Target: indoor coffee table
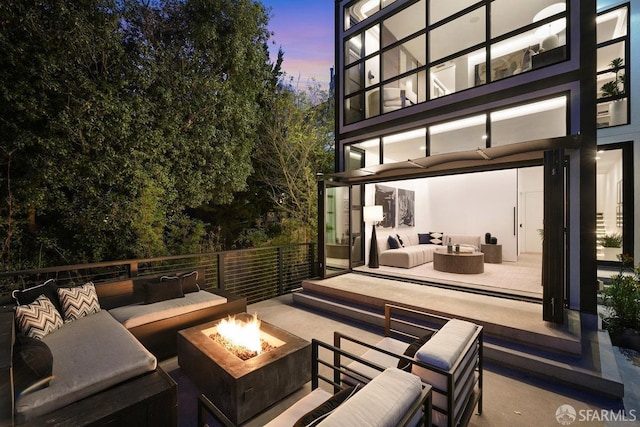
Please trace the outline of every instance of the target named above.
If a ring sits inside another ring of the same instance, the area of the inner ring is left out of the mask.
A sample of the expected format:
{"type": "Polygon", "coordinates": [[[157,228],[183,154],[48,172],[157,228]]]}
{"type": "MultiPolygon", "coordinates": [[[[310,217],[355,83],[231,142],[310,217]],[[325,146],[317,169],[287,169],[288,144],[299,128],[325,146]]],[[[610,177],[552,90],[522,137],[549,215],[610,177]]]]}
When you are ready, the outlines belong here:
{"type": "MultiPolygon", "coordinates": [[[[311,380],[311,343],[267,322],[261,321],[260,328],[261,334],[266,335],[268,341],[274,343],[278,347],[244,361],[209,337],[210,332],[220,321],[218,320],[189,328],[178,332],[178,363],[181,369],[220,410],[236,425],[244,422],[303,386],[311,380]]],[[[253,317],[244,313],[236,316],[244,319],[253,317]]]]}
{"type": "Polygon", "coordinates": [[[478,274],[484,272],[484,256],[483,252],[459,253],[454,252],[450,253],[445,250],[435,250],[433,256],[433,266],[434,270],[445,272],[461,274],[478,274]]]}

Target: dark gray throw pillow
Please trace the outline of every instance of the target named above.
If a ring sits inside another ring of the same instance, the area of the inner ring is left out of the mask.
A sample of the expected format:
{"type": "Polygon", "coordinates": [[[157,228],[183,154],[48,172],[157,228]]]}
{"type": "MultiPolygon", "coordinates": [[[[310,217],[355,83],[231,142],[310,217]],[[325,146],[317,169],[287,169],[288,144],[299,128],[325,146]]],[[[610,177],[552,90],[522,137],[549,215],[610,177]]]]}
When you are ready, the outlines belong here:
{"type": "Polygon", "coordinates": [[[181,282],[179,277],[163,277],[160,282],[145,283],[145,304],[149,304],[172,299],[184,297],[181,282]]]}
{"type": "Polygon", "coordinates": [[[42,284],[22,290],[15,290],[12,292],[12,296],[17,305],[28,305],[32,303],[41,295],[45,295],[53,304],[62,316],[64,312],[58,297],[57,289],[58,287],[56,284],[55,279],[49,279],[42,284]]]}
{"type": "Polygon", "coordinates": [[[13,374],[15,390],[18,395],[23,394],[27,391],[35,391],[47,387],[51,379],[53,371],[53,356],[47,344],[40,340],[35,338],[24,336],[17,336],[13,349],[14,354],[13,359],[14,359],[13,374]]]}
{"type": "MultiPolygon", "coordinates": [[[[410,358],[414,358],[416,353],[432,336],[434,332],[430,331],[424,335],[412,342],[405,351],[404,355],[410,358]]],[[[411,367],[411,363],[405,360],[400,359],[398,363],[397,368],[403,370],[410,371],[411,367]]]]}
{"type": "Polygon", "coordinates": [[[200,288],[198,284],[198,270],[192,272],[183,274],[179,276],[182,285],[182,289],[184,294],[195,292],[199,292],[200,288]]]}
{"type": "Polygon", "coordinates": [[[397,249],[400,247],[399,243],[395,237],[391,236],[389,236],[388,239],[388,244],[390,249],[397,249]]]}
{"type": "Polygon", "coordinates": [[[322,404],[310,411],[297,420],[292,427],[314,426],[324,420],[326,415],[327,415],[336,409],[354,393],[359,389],[352,387],[348,387],[339,391],[322,404]]]}

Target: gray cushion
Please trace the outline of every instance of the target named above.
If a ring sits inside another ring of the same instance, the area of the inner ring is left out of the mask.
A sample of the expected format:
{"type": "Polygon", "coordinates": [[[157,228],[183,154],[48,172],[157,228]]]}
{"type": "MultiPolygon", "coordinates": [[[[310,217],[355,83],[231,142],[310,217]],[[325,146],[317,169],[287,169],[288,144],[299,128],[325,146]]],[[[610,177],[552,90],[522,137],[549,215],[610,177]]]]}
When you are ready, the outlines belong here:
{"type": "Polygon", "coordinates": [[[127,328],[130,329],[134,327],[169,318],[227,302],[227,298],[205,291],[200,291],[186,294],[183,298],[177,298],[163,301],[151,304],[136,304],[119,307],[109,310],[110,314],[127,328]]]}
{"type": "Polygon", "coordinates": [[[445,370],[449,370],[453,365],[460,355],[462,351],[477,328],[473,323],[457,319],[452,319],[447,322],[439,331],[434,334],[432,338],[421,347],[415,355],[416,359],[441,369],[445,370]]]}
{"type": "Polygon", "coordinates": [[[420,396],[422,388],[422,383],[418,377],[410,373],[392,367],[387,369],[368,383],[357,393],[339,407],[320,424],[320,426],[342,426],[346,427],[359,426],[390,426],[397,425],[420,396]]]}
{"type": "Polygon", "coordinates": [[[150,353],[118,322],[105,310],[99,312],[67,324],[62,328],[44,337],[43,341],[50,347],[55,362],[53,368],[53,378],[47,388],[25,395],[16,402],[16,412],[27,420],[33,417],[47,413],[99,392],[119,383],[156,369],[157,362],[155,357],[150,353]]]}

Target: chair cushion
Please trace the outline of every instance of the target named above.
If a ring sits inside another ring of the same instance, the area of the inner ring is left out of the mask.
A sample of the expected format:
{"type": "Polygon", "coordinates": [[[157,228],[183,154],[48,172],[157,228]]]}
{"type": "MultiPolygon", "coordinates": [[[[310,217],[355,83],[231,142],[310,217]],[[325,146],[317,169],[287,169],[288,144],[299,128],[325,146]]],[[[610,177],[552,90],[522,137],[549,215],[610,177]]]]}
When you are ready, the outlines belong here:
{"type": "Polygon", "coordinates": [[[336,393],[327,400],[312,410],[308,412],[296,421],[293,425],[293,427],[297,427],[314,426],[321,422],[322,420],[337,408],[359,390],[359,386],[354,387],[348,387],[336,393]]]}
{"type": "Polygon", "coordinates": [[[395,426],[408,413],[410,408],[419,397],[422,389],[422,384],[419,377],[391,366],[374,378],[357,393],[341,405],[318,425],[323,426],[342,426],[346,427],[359,426],[395,426]]]}
{"type": "Polygon", "coordinates": [[[320,405],[324,402],[331,398],[332,394],[329,392],[321,388],[316,388],[295,403],[264,426],[265,427],[290,427],[299,419],[307,413],[320,405]]]}
{"type": "Polygon", "coordinates": [[[431,339],[422,346],[415,355],[416,359],[429,364],[435,367],[445,370],[449,370],[458,358],[471,337],[476,330],[476,325],[470,322],[457,319],[451,319],[444,326],[433,335],[431,339]]]}

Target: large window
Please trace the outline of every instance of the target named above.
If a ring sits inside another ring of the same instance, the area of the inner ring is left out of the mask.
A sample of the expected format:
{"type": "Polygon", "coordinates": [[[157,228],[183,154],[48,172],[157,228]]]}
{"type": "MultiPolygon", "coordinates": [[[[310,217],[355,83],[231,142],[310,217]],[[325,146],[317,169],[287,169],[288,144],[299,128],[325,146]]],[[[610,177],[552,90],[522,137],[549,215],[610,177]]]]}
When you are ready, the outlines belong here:
{"type": "Polygon", "coordinates": [[[356,155],[359,163],[348,163],[354,166],[349,170],[375,165],[402,162],[428,156],[500,146],[539,139],[567,136],[567,96],[562,95],[556,97],[538,100],[524,104],[515,105],[440,123],[427,127],[421,127],[345,146],[345,158],[349,159],[356,155]]]}
{"type": "Polygon", "coordinates": [[[344,29],[346,30],[359,23],[378,12],[382,8],[386,7],[397,0],[359,0],[353,2],[345,8],[344,23],[345,21],[344,29]]]}
{"type": "Polygon", "coordinates": [[[628,101],[630,90],[627,75],[627,59],[630,51],[629,40],[628,6],[623,6],[599,14],[597,18],[597,86],[598,90],[597,121],[599,128],[629,124],[629,108],[628,101]]]}
{"type": "Polygon", "coordinates": [[[393,2],[381,0],[361,0],[349,4],[345,9],[344,65],[344,121],[348,124],[394,111],[476,86],[485,84],[565,60],[567,56],[567,12],[566,1],[542,0],[519,2],[508,0],[460,0],[422,0],[408,1],[385,14],[385,7],[393,2]],[[348,31],[356,21],[364,25],[353,31],[348,31]]]}

